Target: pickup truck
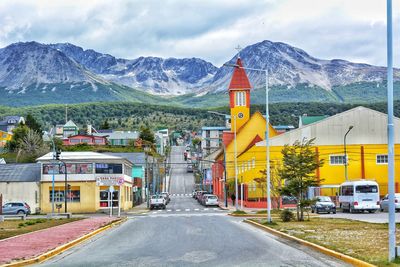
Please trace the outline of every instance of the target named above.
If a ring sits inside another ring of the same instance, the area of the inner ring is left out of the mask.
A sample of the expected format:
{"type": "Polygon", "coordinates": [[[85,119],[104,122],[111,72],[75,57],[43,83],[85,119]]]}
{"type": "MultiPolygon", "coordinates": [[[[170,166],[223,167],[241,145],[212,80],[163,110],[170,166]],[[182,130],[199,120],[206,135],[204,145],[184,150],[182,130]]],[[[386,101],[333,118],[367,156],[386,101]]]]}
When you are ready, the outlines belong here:
{"type": "Polygon", "coordinates": [[[156,208],[160,208],[165,209],[166,207],[166,200],[164,196],[162,195],[152,195],[150,201],[150,209],[156,208]]]}

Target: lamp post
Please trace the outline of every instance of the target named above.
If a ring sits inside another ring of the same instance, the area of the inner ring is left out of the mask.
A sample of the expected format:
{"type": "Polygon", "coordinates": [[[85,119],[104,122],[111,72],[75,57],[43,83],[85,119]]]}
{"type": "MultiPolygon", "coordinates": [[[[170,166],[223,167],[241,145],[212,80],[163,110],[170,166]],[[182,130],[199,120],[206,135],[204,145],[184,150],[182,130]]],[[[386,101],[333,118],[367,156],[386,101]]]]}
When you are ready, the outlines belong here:
{"type": "Polygon", "coordinates": [[[388,118],[388,184],[389,206],[389,228],[389,237],[388,244],[389,248],[388,259],[389,261],[393,261],[396,256],[396,235],[395,212],[395,179],[394,144],[394,121],[393,94],[393,48],[392,5],[392,0],[387,0],[387,96],[388,118]]]}
{"type": "Polygon", "coordinates": [[[270,178],[270,155],[269,134],[269,100],[268,73],[268,69],[262,69],[252,68],[242,67],[236,64],[233,64],[225,63],[224,66],[232,67],[247,70],[261,72],[265,74],[265,86],[266,96],[265,100],[266,104],[266,129],[265,133],[266,147],[266,158],[267,180],[267,216],[268,214],[267,220],[269,223],[272,222],[271,215],[271,209],[270,178]]]}
{"type": "Polygon", "coordinates": [[[348,164],[347,156],[346,143],[346,139],[348,134],[353,128],[353,126],[350,126],[344,136],[344,153],[345,169],[345,180],[348,181],[348,166],[347,168],[348,164]]]}

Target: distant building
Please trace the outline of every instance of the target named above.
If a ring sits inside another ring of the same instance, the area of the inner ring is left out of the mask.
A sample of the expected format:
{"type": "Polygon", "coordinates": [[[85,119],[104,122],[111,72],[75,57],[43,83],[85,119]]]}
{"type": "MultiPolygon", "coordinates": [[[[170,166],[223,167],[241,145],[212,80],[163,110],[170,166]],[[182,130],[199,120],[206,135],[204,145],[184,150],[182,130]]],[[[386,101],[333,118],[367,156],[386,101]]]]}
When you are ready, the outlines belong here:
{"type": "Polygon", "coordinates": [[[11,140],[12,136],[12,134],[8,132],[0,130],[0,148],[5,146],[7,142],[11,140]]]}
{"type": "Polygon", "coordinates": [[[3,196],[3,205],[5,202],[18,201],[23,201],[27,203],[31,208],[31,212],[35,213],[40,211],[40,185],[41,169],[41,165],[36,163],[30,163],[28,164],[0,164],[0,192],[3,196]]]}
{"type": "Polygon", "coordinates": [[[278,126],[273,126],[273,127],[279,135],[280,134],[281,134],[289,131],[294,129],[296,128],[292,125],[276,125],[278,126]]]}
{"type": "Polygon", "coordinates": [[[11,133],[13,132],[11,131],[19,125],[17,124],[24,123],[25,123],[25,119],[23,117],[19,116],[5,116],[1,122],[0,120],[0,131],[11,133]]]}
{"type": "Polygon", "coordinates": [[[164,155],[165,153],[165,148],[168,146],[169,142],[169,130],[167,129],[161,129],[163,130],[158,130],[155,134],[156,143],[157,151],[159,154],[164,155]]]}
{"type": "Polygon", "coordinates": [[[63,139],[63,145],[65,146],[69,146],[81,144],[94,145],[106,145],[107,143],[107,138],[104,136],[97,136],[91,135],[80,134],[76,135],[73,135],[63,139]]]}
{"type": "Polygon", "coordinates": [[[66,138],[73,135],[77,135],[79,133],[79,129],[77,125],[71,120],[69,120],[63,127],[63,137],[66,138]]]}
{"type": "Polygon", "coordinates": [[[110,131],[101,132],[93,133],[94,136],[102,137],[106,137],[108,141],[109,144],[115,146],[128,146],[130,142],[130,141],[134,141],[139,138],[139,132],[135,131],[114,131],[110,130],[110,131]]]}
{"type": "Polygon", "coordinates": [[[203,154],[203,155],[207,155],[213,152],[214,151],[219,149],[222,143],[222,139],[223,133],[224,131],[229,129],[230,128],[223,127],[217,126],[219,127],[202,127],[201,132],[201,147],[203,154]]]}
{"type": "Polygon", "coordinates": [[[309,116],[306,114],[304,115],[299,117],[299,128],[300,128],[307,125],[320,121],[330,116],[326,115],[318,116],[309,116]]]}

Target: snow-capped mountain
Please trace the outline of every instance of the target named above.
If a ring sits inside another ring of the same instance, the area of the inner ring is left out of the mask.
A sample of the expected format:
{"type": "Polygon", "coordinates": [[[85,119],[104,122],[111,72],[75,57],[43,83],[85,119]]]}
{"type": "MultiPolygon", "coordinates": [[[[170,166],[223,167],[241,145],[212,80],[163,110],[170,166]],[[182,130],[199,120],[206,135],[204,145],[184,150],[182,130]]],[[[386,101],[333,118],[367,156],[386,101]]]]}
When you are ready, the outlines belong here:
{"type": "Polygon", "coordinates": [[[108,83],[103,79],[98,77],[67,56],[63,53],[48,46],[35,42],[29,42],[25,43],[18,43],[12,44],[4,48],[0,49],[0,86],[5,88],[10,91],[23,91],[28,87],[35,84],[38,86],[47,84],[84,82],[90,84],[95,88],[95,83],[108,83]]]}
{"type": "MultiPolygon", "coordinates": [[[[386,78],[386,68],[374,66],[366,64],[352,63],[341,59],[325,60],[318,59],[311,56],[302,50],[281,42],[272,42],[267,40],[246,47],[240,52],[240,56],[245,67],[268,70],[270,85],[282,85],[290,87],[295,87],[299,84],[307,84],[311,86],[317,86],[329,90],[334,86],[340,86],[360,82],[380,82],[386,78]]],[[[226,89],[231,78],[232,68],[222,66],[212,79],[210,91],[218,92],[226,89]]],[[[263,86],[265,82],[265,72],[247,71],[249,77],[253,87],[263,86]]],[[[226,63],[235,64],[237,56],[236,55],[226,63]]],[[[395,70],[395,77],[400,78],[399,70],[395,70]]]]}
{"type": "Polygon", "coordinates": [[[214,76],[218,69],[210,63],[198,58],[187,58],[181,59],[171,58],[165,59],[157,57],[141,57],[132,60],[116,58],[111,55],[99,53],[91,49],[85,50],[80,47],[68,43],[52,44],[51,46],[64,53],[94,73],[110,81],[135,88],[141,88],[148,92],[155,94],[170,95],[178,95],[192,92],[193,88],[197,88],[214,76]]]}

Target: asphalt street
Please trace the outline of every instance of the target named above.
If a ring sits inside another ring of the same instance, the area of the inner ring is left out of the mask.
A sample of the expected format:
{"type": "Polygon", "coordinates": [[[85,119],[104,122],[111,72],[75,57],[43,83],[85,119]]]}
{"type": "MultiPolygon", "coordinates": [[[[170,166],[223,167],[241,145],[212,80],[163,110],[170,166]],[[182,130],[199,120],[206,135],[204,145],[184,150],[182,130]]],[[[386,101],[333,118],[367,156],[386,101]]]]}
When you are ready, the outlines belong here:
{"type": "MultiPolygon", "coordinates": [[[[176,163],[171,174],[171,187],[172,199],[166,210],[154,210],[143,216],[132,216],[124,224],[96,236],[90,240],[59,255],[40,265],[45,266],[345,266],[342,262],[299,245],[278,238],[243,222],[242,219],[227,216],[225,211],[214,207],[204,207],[197,203],[189,194],[193,188],[194,182],[193,175],[186,173],[185,165],[176,163]]],[[[179,163],[183,152],[182,147],[173,147],[171,161],[179,163]]]]}

